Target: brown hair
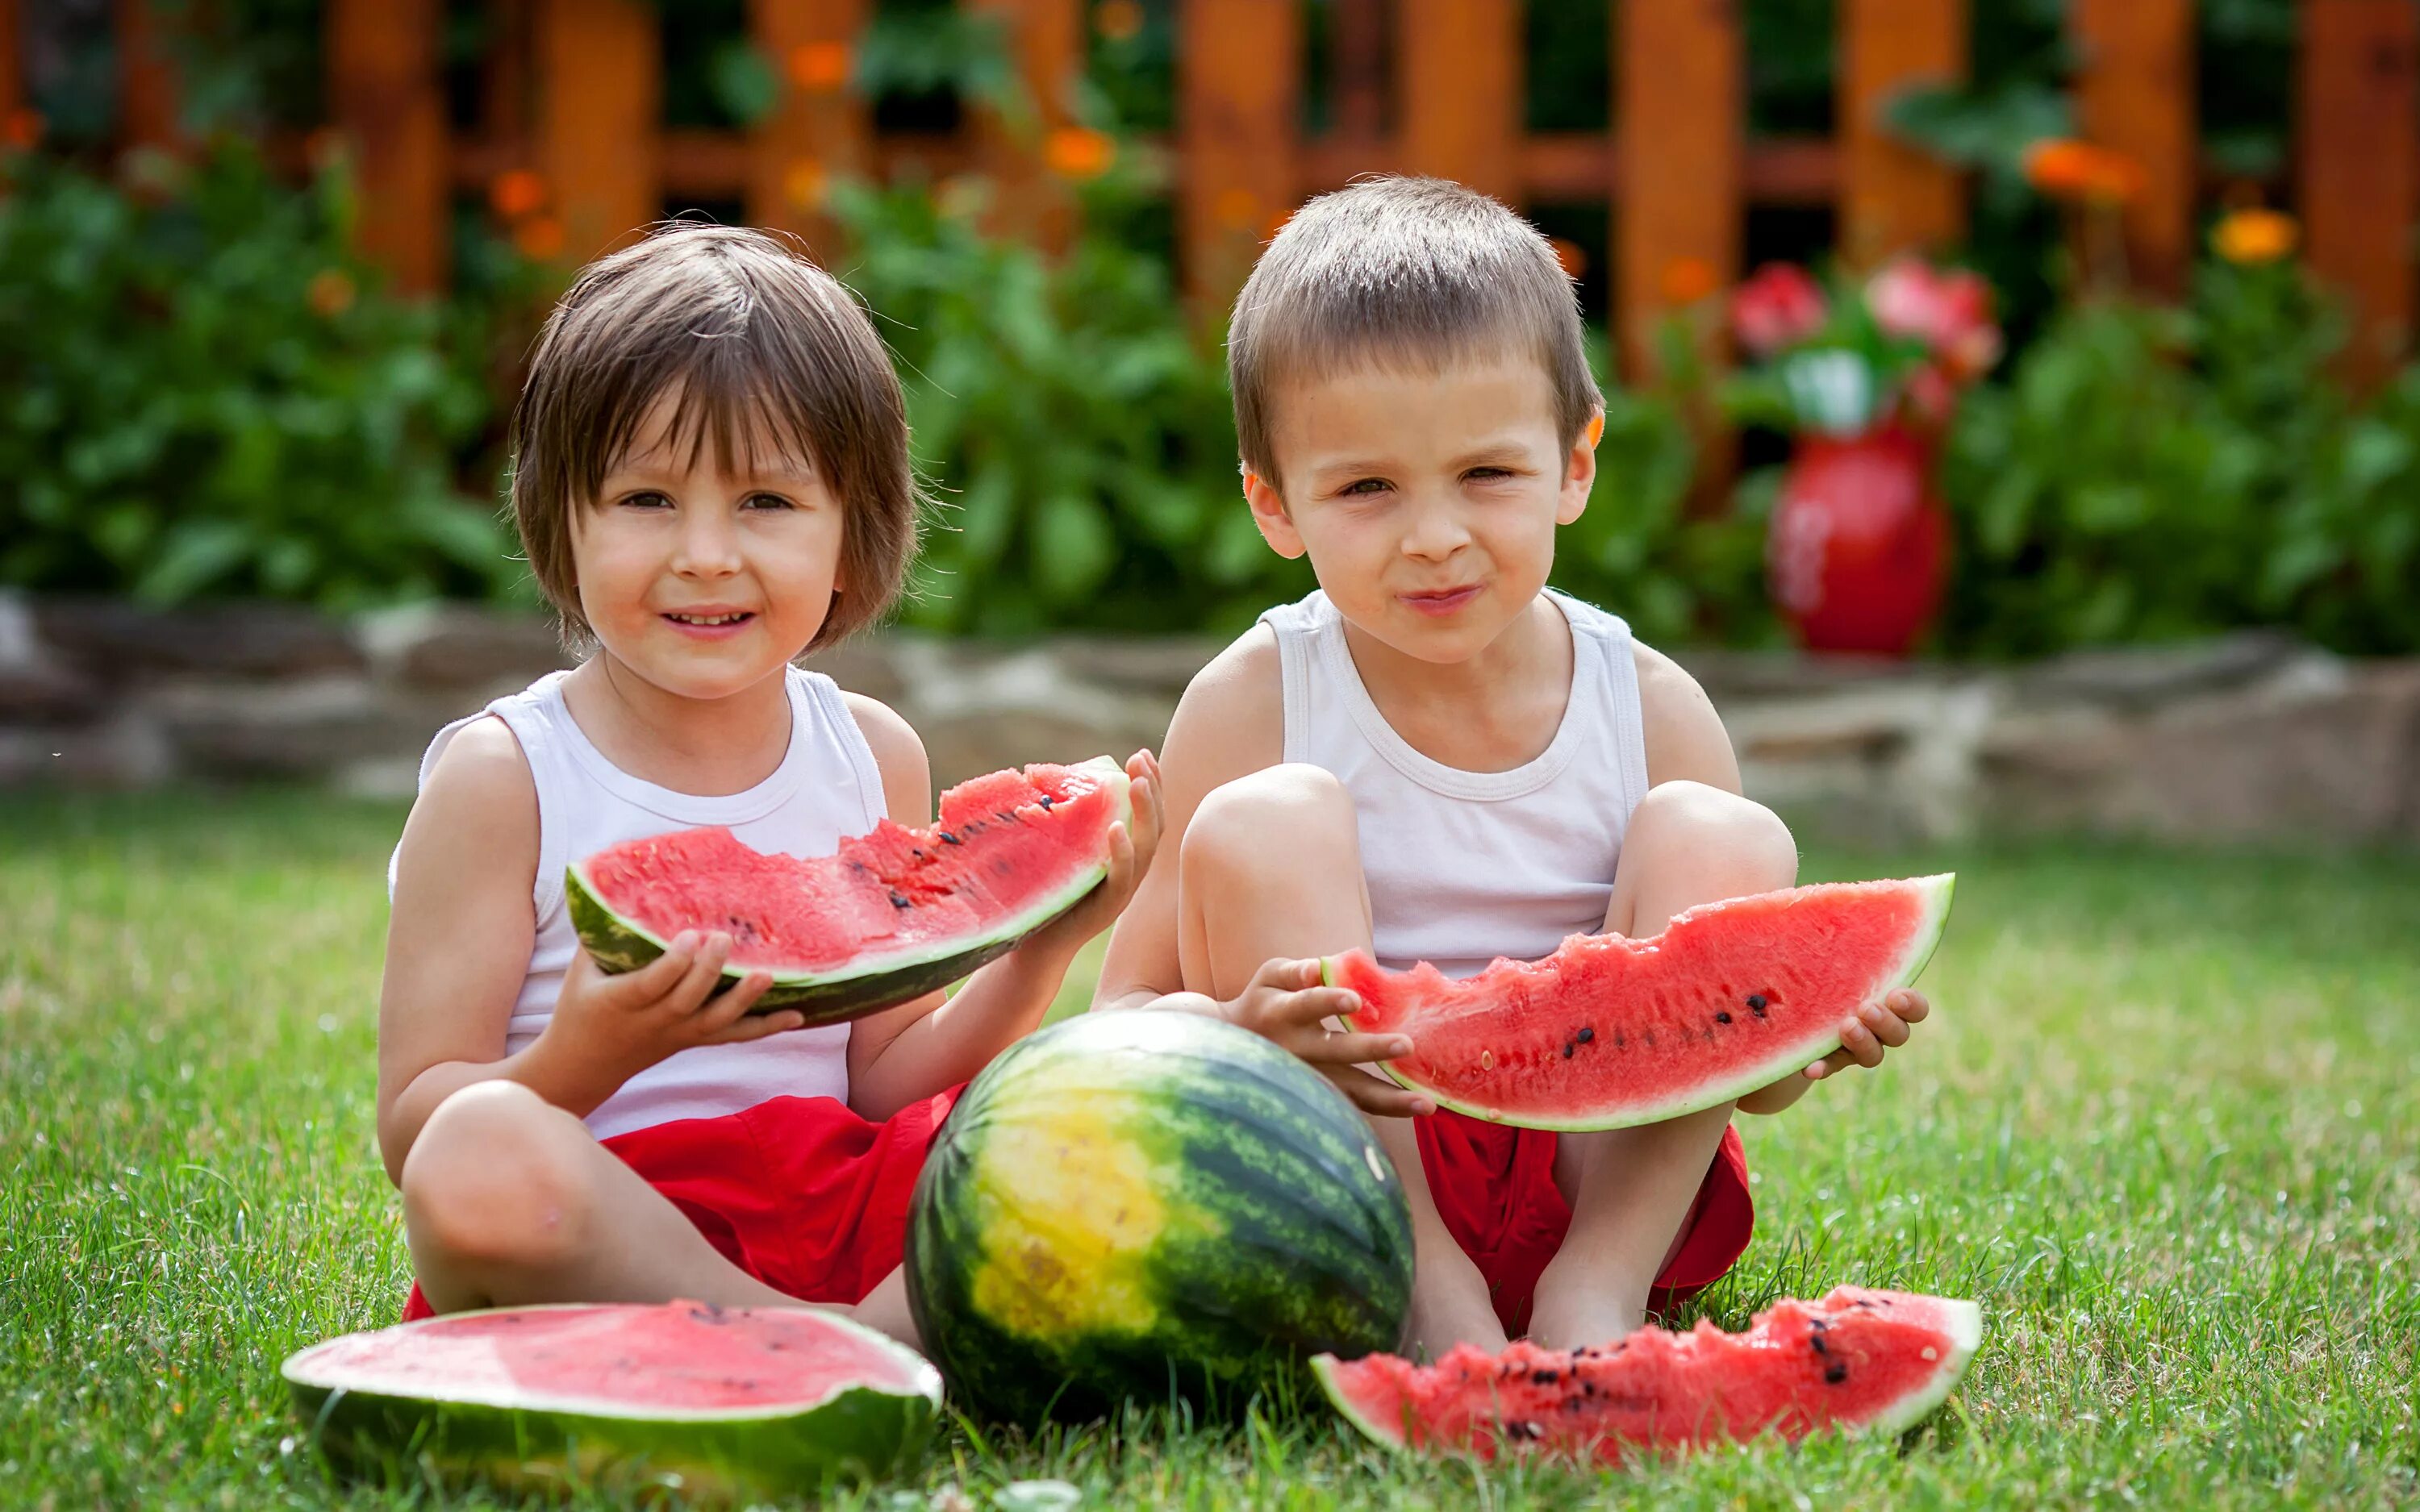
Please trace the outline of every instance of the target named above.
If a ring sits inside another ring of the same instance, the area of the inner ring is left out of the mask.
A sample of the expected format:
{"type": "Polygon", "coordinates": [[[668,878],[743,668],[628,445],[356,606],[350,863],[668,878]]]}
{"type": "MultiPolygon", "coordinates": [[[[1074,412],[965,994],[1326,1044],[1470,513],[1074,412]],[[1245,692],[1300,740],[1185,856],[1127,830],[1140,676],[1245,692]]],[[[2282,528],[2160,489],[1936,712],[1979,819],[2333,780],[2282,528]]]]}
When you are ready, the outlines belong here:
{"type": "Polygon", "coordinates": [[[1275,483],[1273,394],[1287,379],[1325,377],[1366,362],[1434,372],[1458,353],[1505,351],[1534,353],[1551,382],[1561,443],[1568,449],[1603,399],[1587,363],[1575,291],[1544,237],[1492,198],[1445,179],[1381,176],[1311,200],[1290,219],[1260,258],[1235,302],[1228,338],[1228,361],[1240,453],[1245,465],[1275,483]]]}
{"type": "Polygon", "coordinates": [[[877,619],[896,598],[915,547],[921,496],[909,460],[904,394],[881,341],[850,291],[783,241],[758,230],[675,222],[582,270],[541,330],[511,423],[511,501],[521,542],[535,579],[572,638],[591,635],[580,608],[571,548],[573,509],[593,506],[608,473],[638,440],[637,430],[659,396],[677,389],[668,443],[688,446],[692,463],[709,440],[726,466],[749,465],[752,436],[770,435],[810,463],[845,512],[840,569],[845,584],[810,649],[830,644],[877,619]]]}

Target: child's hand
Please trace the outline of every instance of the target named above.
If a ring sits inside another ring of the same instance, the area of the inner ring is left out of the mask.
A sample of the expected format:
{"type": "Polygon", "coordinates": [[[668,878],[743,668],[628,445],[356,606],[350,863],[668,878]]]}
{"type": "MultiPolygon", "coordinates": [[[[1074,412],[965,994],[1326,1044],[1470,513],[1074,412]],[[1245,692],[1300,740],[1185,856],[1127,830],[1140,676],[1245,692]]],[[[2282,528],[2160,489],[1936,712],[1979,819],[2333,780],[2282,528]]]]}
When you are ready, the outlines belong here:
{"type": "Polygon", "coordinates": [[[1018,949],[1042,953],[1062,949],[1068,956],[1114,922],[1140,886],[1155,854],[1161,827],[1160,779],[1156,759],[1147,750],[1136,752],[1125,764],[1129,786],[1130,822],[1112,826],[1109,835],[1109,862],[1105,879],[1065,913],[1028,936],[1018,949]]]}
{"type": "Polygon", "coordinates": [[[733,944],[728,934],[682,932],[658,959],[636,970],[617,975],[605,974],[584,950],[574,956],[543,1038],[557,1041],[559,1053],[612,1085],[606,1095],[628,1078],[682,1050],[707,1044],[742,1042],[801,1026],[804,1016],[793,1010],[749,1017],[748,1011],[772,984],[769,973],[752,971],[731,989],[711,996],[733,944]]]}
{"type": "Polygon", "coordinates": [[[1326,1019],[1358,1010],[1361,1000],[1350,990],[1324,986],[1321,961],[1314,959],[1268,961],[1236,999],[1216,1005],[1219,1016],[1267,1038],[1329,1077],[1364,1113],[1388,1117],[1421,1116],[1435,1111],[1432,1100],[1357,1070],[1358,1065],[1408,1055],[1414,1046],[1408,1037],[1332,1030],[1326,1026],[1326,1019]]]}
{"type": "Polygon", "coordinates": [[[1880,1067],[1887,1050],[1904,1046],[1909,1041],[1912,1026],[1927,1018],[1931,1008],[1925,995],[1910,988],[1891,991],[1881,1001],[1863,1004],[1842,1026],[1842,1048],[1806,1068],[1803,1074],[1810,1080],[1821,1080],[1852,1062],[1869,1069],[1880,1067]]]}

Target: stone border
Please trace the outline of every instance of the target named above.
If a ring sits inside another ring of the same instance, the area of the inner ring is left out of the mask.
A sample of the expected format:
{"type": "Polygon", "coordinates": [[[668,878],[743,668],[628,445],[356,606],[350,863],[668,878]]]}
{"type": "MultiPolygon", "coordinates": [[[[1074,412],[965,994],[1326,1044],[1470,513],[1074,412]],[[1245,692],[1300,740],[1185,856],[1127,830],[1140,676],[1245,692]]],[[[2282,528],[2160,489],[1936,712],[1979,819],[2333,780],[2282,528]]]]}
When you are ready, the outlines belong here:
{"type": "MultiPolygon", "coordinates": [[[[1982,830],[2064,830],[2185,838],[2420,842],[2420,660],[2349,661],[2273,634],[2251,632],[2189,645],[2086,652],[2009,669],[1707,650],[1680,654],[1723,711],[1749,791],[1828,839],[1952,839],[1982,830]]],[[[336,619],[287,606],[243,604],[156,611],[116,601],[0,594],[0,786],[147,787],[187,780],[298,779],[380,796],[409,795],[420,753],[437,726],[569,661],[543,619],[465,605],[431,605],[336,619]]],[[[811,663],[901,711],[924,737],[939,784],[1010,764],[1156,746],[1183,687],[1218,648],[1212,640],[1063,637],[1010,647],[892,632],[851,641],[811,663]]]]}

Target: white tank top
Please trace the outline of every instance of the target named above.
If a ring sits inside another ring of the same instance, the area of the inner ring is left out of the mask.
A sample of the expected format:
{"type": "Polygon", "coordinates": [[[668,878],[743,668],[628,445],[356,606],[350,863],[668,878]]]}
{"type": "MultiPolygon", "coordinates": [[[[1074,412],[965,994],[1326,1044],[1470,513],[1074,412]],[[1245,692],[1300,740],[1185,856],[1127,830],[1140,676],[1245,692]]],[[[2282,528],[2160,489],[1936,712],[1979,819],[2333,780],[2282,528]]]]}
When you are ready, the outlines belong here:
{"type": "MultiPolygon", "coordinates": [[[[479,717],[497,716],[514,734],[535,779],[540,820],[539,856],[533,886],[536,930],[527,971],[507,1026],[505,1053],[516,1053],[535,1040],[549,1022],[566,972],[580,947],[563,895],[568,863],[621,841],[698,825],[724,825],[756,850],[809,856],[833,853],[842,838],[870,831],[887,811],[877,767],[851,714],[830,678],[792,667],[785,681],[794,720],[791,740],[780,766],[764,781],[739,794],[708,797],[680,793],[637,779],[613,765],[579,728],[563,698],[561,671],[440,731],[420,764],[422,786],[456,733],[479,717]]],[[[780,1095],[846,1097],[847,1024],[783,1033],[752,1042],[683,1050],[633,1077],[584,1119],[599,1139],[675,1119],[726,1116],[780,1095]]]]}
{"type": "Polygon", "coordinates": [[[1510,770],[1481,774],[1445,765],[1415,750],[1388,722],[1370,696],[1352,659],[1341,616],[1323,592],[1263,614],[1279,640],[1283,686],[1284,760],[1316,765],[1336,776],[1355,800],[1378,960],[1396,970],[1425,959],[1450,976],[1474,975],[1497,956],[1529,960],[1551,953],[1569,934],[1601,932],[1627,822],[1648,789],[1642,719],[1629,628],[1616,616],[1559,594],[1548,594],[1570,625],[1575,657],[1567,705],[1552,743],[1535,759],[1510,770]]]}

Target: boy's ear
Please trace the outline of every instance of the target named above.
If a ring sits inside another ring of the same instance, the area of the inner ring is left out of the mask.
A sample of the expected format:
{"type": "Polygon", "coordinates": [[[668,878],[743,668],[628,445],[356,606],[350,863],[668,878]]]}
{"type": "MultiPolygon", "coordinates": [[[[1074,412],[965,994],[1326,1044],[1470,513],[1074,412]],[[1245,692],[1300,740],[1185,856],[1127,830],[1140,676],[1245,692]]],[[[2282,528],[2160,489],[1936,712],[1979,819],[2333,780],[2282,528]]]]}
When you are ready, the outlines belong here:
{"type": "Polygon", "coordinates": [[[1585,511],[1596,473],[1596,448],[1602,438],[1605,423],[1605,411],[1600,407],[1593,409],[1580,435],[1575,439],[1568,457],[1556,517],[1558,525],[1568,525],[1577,520],[1585,511]]]}
{"type": "Polygon", "coordinates": [[[1281,491],[1249,466],[1242,472],[1245,497],[1251,510],[1255,526],[1272,549],[1288,560],[1299,559],[1305,554],[1306,548],[1288,513],[1281,491]]]}

